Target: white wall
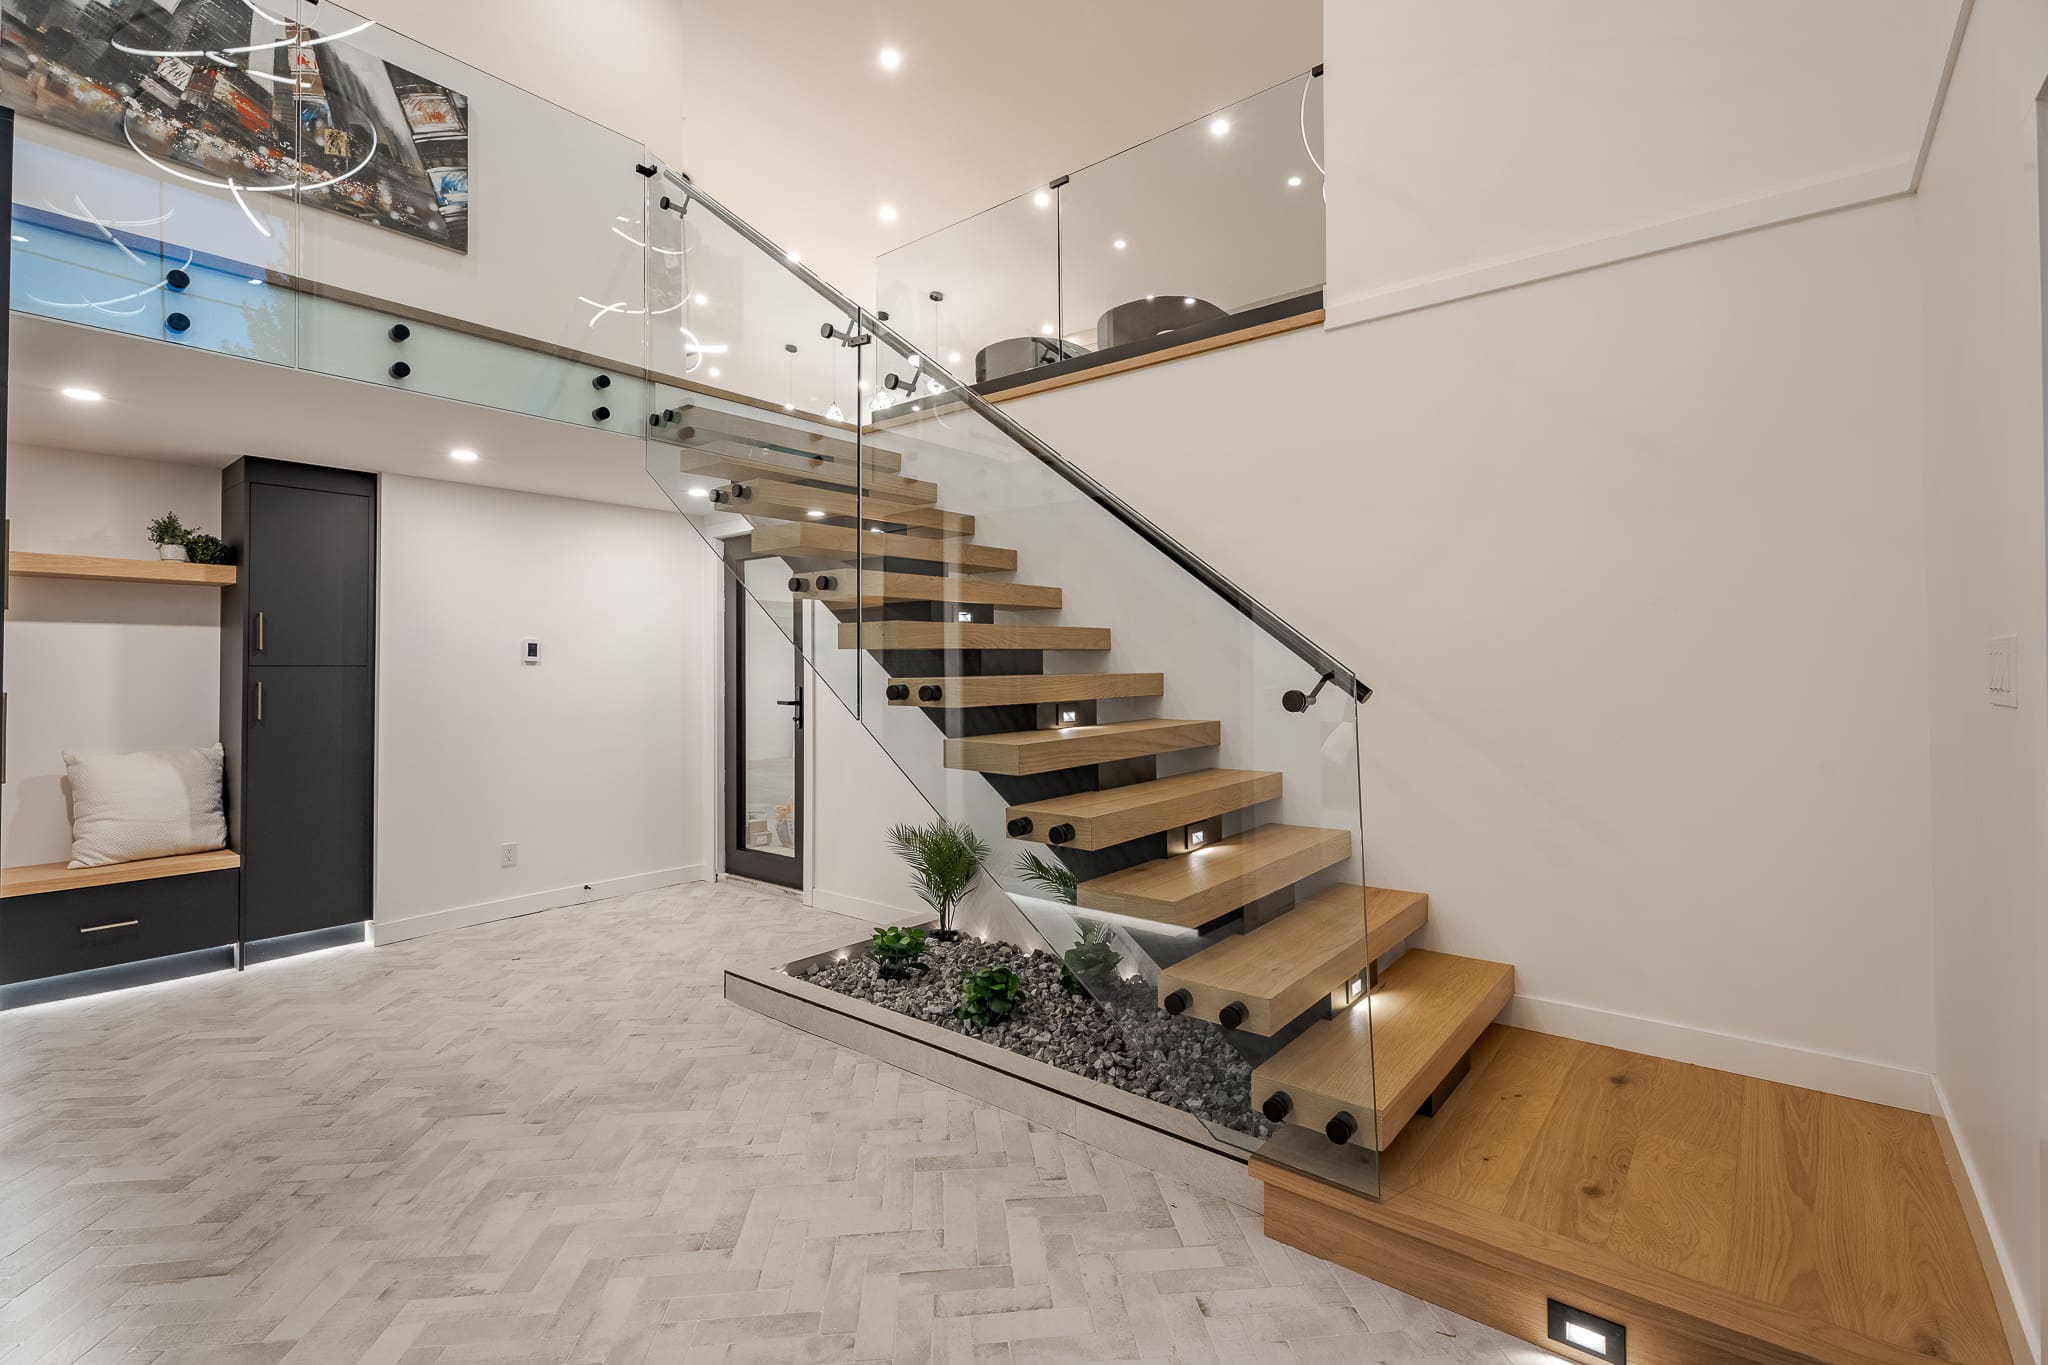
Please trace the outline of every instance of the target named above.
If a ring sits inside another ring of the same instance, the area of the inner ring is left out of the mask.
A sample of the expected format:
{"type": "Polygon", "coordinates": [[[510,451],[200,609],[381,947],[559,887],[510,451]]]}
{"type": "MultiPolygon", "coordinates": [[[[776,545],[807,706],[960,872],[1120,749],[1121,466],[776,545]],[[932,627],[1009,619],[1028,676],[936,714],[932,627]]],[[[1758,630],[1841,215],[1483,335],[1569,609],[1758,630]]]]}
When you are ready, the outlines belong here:
{"type": "Polygon", "coordinates": [[[2048,11],[2023,0],[1977,0],[1915,208],[1922,244],[1914,269],[1924,279],[1929,458],[1927,476],[1934,875],[1936,1071],[1951,1127],[1972,1171],[2038,1353],[2041,1344],[2043,1162],[2048,1159],[2047,1008],[2042,1004],[2048,915],[2048,723],[2047,560],[2044,556],[2040,190],[2035,97],[2048,73],[2048,11]],[[1992,707],[1984,691],[1986,641],[2017,634],[2021,689],[2017,710],[1992,707]]]}
{"type": "Polygon", "coordinates": [[[709,874],[709,795],[715,790],[706,651],[716,650],[716,630],[704,616],[704,575],[716,571],[701,541],[679,516],[386,475],[381,494],[376,934],[381,941],[709,874]],[[543,663],[530,667],[519,662],[521,641],[543,640],[543,663]],[[518,843],[518,867],[501,869],[499,847],[518,843]]]}
{"type": "MultiPolygon", "coordinates": [[[[70,845],[68,796],[63,787],[63,751],[91,753],[210,745],[219,738],[219,592],[172,586],[16,578],[6,619],[7,781],[0,789],[0,860],[9,866],[68,860],[70,845]]],[[[8,449],[8,506],[15,550],[148,558],[156,553],[144,534],[145,523],[167,510],[217,533],[220,526],[220,475],[215,469],[15,445],[8,449]]]]}

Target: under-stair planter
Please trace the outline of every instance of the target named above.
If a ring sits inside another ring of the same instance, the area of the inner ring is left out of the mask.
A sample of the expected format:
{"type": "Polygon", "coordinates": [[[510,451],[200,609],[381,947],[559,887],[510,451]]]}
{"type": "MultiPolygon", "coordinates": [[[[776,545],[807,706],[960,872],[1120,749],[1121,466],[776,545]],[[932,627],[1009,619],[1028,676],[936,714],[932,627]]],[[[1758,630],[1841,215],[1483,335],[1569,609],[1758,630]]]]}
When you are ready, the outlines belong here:
{"type": "Polygon", "coordinates": [[[1246,1160],[1273,1126],[1248,1105],[1251,1067],[1213,1027],[1160,1012],[1152,985],[1141,978],[1120,984],[1112,1001],[1073,995],[1062,989],[1060,959],[999,941],[964,936],[955,943],[931,943],[925,956],[930,969],[907,980],[883,979],[864,941],[830,948],[783,965],[726,970],[725,997],[754,1010],[965,1093],[1249,1208],[1261,1207],[1261,1187],[1246,1174],[1246,1160]],[[978,1031],[954,1017],[965,973],[988,966],[1009,966],[1026,981],[1026,1001],[1013,1020],[978,1031]],[[1236,1130],[1228,1137],[1202,1120],[1236,1130]]]}

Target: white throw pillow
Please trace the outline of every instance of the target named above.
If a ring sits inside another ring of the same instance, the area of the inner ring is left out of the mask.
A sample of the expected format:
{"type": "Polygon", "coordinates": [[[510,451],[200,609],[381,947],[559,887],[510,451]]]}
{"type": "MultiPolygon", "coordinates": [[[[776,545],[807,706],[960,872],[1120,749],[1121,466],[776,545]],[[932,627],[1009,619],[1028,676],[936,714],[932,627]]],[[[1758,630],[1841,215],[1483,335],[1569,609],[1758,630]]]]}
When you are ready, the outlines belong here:
{"type": "Polygon", "coordinates": [[[208,748],[90,756],[64,754],[73,807],[70,868],[84,868],[224,848],[227,835],[223,801],[223,748],[218,742],[208,748]]]}

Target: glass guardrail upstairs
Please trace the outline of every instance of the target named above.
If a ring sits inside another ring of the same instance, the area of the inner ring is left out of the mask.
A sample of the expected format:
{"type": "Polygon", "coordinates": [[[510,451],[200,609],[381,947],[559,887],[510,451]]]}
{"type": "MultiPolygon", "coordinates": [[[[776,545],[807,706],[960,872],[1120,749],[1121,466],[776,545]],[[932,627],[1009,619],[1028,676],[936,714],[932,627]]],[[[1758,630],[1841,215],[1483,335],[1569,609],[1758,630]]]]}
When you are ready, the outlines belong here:
{"type": "MultiPolygon", "coordinates": [[[[990,851],[983,868],[997,891],[962,912],[969,942],[929,949],[931,990],[958,992],[970,967],[1009,965],[1025,980],[1024,1004],[982,1038],[1169,1106],[1203,1142],[1265,1156],[1376,1193],[1376,1100],[1368,993],[1373,973],[1362,875],[1357,708],[1368,692],[1352,673],[976,394],[957,377],[689,182],[665,170],[649,183],[650,353],[678,382],[658,386],[648,431],[648,471],[938,816],[972,830],[990,851]]],[[[814,979],[842,990],[874,985],[880,964],[827,964],[814,979]]]]}

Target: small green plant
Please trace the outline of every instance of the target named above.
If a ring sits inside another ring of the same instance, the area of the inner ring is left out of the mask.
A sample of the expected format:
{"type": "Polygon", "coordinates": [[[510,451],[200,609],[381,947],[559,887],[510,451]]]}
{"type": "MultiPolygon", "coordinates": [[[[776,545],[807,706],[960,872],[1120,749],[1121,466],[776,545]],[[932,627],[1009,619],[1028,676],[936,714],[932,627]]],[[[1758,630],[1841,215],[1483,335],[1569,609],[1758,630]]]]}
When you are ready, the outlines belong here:
{"type": "Polygon", "coordinates": [[[185,544],[190,533],[176,513],[172,510],[150,521],[147,528],[147,537],[151,543],[160,546],[177,546],[185,544]]]}
{"type": "Polygon", "coordinates": [[[1078,904],[1078,880],[1075,874],[1062,864],[1045,859],[1034,853],[1024,852],[1018,856],[1016,871],[1023,879],[1044,891],[1051,897],[1069,905],[1078,904]]]}
{"type": "Polygon", "coordinates": [[[988,846],[970,826],[941,817],[929,825],[896,824],[887,832],[894,851],[913,868],[912,889],[938,914],[939,928],[930,935],[937,941],[951,941],[959,936],[952,926],[953,913],[972,885],[990,851],[988,846]]]}
{"type": "Polygon", "coordinates": [[[191,562],[202,564],[224,564],[229,562],[229,551],[224,541],[217,537],[196,529],[187,530],[184,542],[191,562]]]}
{"type": "Polygon", "coordinates": [[[913,972],[927,970],[927,965],[922,960],[926,947],[926,932],[920,928],[907,929],[891,926],[874,930],[869,951],[878,964],[878,974],[886,979],[903,979],[913,972]]]}
{"type": "Polygon", "coordinates": [[[1076,920],[1080,935],[1076,944],[1062,955],[1062,986],[1071,994],[1080,995],[1084,993],[1100,994],[1116,980],[1122,956],[1112,945],[1113,931],[1103,923],[1085,918],[1076,920]]]}
{"type": "Polygon", "coordinates": [[[963,978],[963,993],[961,1002],[954,1011],[954,1015],[978,1031],[1010,1019],[1023,1003],[1025,994],[1024,983],[1016,972],[1006,967],[991,967],[971,973],[963,978]]]}

